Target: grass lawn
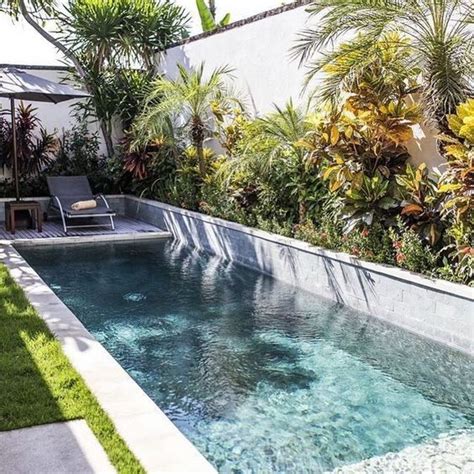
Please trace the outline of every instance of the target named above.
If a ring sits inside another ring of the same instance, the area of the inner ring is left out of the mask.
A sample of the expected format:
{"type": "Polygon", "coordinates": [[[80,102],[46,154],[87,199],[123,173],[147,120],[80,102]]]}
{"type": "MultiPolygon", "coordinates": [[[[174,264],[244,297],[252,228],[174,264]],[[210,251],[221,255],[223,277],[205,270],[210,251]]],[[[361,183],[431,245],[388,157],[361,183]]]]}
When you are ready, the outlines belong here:
{"type": "Polygon", "coordinates": [[[145,472],[140,464],[117,433],[112,423],[84,382],[65,356],[58,341],[54,337],[28,301],[22,290],[16,285],[5,267],[0,264],[0,431],[54,422],[83,418],[104,448],[112,463],[119,472],[145,472]]]}

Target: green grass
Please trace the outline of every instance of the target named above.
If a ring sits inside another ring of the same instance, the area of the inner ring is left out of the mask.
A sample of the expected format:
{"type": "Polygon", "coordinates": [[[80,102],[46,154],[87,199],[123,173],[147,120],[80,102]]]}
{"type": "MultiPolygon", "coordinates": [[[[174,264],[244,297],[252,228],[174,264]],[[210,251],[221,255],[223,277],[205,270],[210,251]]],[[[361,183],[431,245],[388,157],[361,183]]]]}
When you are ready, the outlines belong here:
{"type": "Polygon", "coordinates": [[[74,419],[84,419],[104,448],[111,462],[119,472],[136,473],[145,471],[116,431],[113,424],[64,354],[59,342],[54,338],[44,322],[29,303],[22,290],[16,285],[5,267],[0,264],[0,431],[74,419]]]}

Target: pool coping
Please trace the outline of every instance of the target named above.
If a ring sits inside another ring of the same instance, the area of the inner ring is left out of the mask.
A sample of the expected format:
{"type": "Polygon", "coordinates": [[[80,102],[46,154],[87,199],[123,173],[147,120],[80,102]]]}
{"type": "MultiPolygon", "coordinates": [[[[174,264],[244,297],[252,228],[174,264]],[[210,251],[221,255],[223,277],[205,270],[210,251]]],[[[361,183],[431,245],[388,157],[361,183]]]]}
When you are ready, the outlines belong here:
{"type": "Polygon", "coordinates": [[[215,473],[215,469],[196,448],[128,374],[103,346],[92,336],[74,314],[49,287],[11,244],[0,244],[0,260],[8,269],[16,283],[22,288],[30,302],[60,343],[64,352],[112,421],[118,433],[148,473],[176,472],[215,473]]]}
{"type": "Polygon", "coordinates": [[[0,245],[9,245],[21,247],[28,246],[68,245],[75,245],[114,242],[126,242],[148,240],[153,240],[168,239],[173,237],[171,232],[160,230],[161,231],[141,233],[139,232],[116,234],[97,234],[74,236],[52,237],[42,238],[44,237],[9,240],[0,240],[0,245]]]}

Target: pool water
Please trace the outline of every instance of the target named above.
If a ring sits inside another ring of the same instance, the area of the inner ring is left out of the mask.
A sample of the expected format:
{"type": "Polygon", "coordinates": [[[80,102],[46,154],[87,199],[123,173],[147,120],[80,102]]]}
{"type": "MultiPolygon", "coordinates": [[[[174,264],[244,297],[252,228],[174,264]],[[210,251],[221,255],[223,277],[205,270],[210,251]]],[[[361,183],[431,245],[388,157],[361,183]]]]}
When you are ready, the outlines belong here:
{"type": "Polygon", "coordinates": [[[274,280],[269,277],[169,241],[148,243],[68,246],[60,248],[24,248],[20,252],[85,325],[178,427],[221,472],[319,472],[428,441],[441,435],[474,429],[474,361],[466,356],[359,313],[274,280]]]}

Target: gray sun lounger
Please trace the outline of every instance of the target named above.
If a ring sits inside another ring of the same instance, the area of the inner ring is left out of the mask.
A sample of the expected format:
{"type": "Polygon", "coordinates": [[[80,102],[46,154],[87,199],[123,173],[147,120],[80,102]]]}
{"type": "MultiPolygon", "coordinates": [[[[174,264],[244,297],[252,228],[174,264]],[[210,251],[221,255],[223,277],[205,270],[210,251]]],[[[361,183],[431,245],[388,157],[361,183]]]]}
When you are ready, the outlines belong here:
{"type": "Polygon", "coordinates": [[[103,194],[93,195],[89,182],[86,176],[59,176],[55,177],[47,177],[47,182],[51,197],[51,201],[50,206],[61,215],[64,231],[67,234],[69,229],[74,228],[110,226],[112,230],[115,230],[114,219],[113,219],[116,214],[110,207],[103,194]],[[67,221],[80,218],[107,218],[107,224],[96,223],[92,223],[73,225],[68,225],[67,221]],[[72,209],[71,205],[78,201],[85,201],[88,200],[96,200],[97,204],[96,208],[77,211],[72,209]]]}

